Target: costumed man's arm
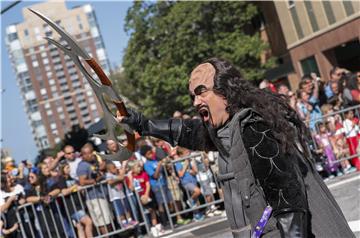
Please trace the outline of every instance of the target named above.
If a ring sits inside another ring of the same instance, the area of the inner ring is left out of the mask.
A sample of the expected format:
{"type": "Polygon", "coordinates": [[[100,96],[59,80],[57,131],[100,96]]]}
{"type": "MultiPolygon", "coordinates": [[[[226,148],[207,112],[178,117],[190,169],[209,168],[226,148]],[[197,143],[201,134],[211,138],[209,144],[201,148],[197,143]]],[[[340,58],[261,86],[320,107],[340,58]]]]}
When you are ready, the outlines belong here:
{"type": "Polygon", "coordinates": [[[172,118],[163,120],[155,120],[149,119],[144,116],[140,113],[130,109],[128,109],[129,117],[122,117],[118,115],[118,119],[122,118],[121,122],[129,125],[133,129],[138,132],[142,136],[152,136],[164,140],[168,142],[173,146],[179,146],[187,148],[191,150],[214,151],[216,150],[207,134],[207,130],[200,119],[191,119],[185,120],[172,118]]]}
{"type": "Polygon", "coordinates": [[[273,207],[273,215],[276,219],[281,233],[281,237],[307,237],[308,205],[306,196],[305,187],[296,157],[282,152],[281,146],[274,138],[271,129],[264,123],[260,121],[248,124],[244,127],[243,136],[244,144],[248,154],[255,178],[258,180],[264,192],[267,202],[273,207]]]}

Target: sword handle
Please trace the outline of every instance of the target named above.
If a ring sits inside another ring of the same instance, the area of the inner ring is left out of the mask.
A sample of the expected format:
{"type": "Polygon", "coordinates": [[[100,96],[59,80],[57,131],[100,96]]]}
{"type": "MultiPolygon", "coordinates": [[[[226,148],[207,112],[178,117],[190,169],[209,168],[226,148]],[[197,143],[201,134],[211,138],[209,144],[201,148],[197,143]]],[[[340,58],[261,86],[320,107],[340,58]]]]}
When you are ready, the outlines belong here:
{"type": "Polygon", "coordinates": [[[107,86],[111,86],[112,84],[112,83],[108,77],[106,75],[100,66],[96,61],[95,58],[90,58],[92,59],[85,60],[95,72],[99,78],[102,84],[107,86]]]}
{"type": "MultiPolygon", "coordinates": [[[[125,132],[126,136],[128,141],[128,143],[126,147],[129,150],[133,152],[135,151],[135,144],[137,139],[141,137],[140,136],[136,131],[135,134],[132,134],[126,131],[125,132]]],[[[123,102],[117,102],[113,101],[113,102],[116,106],[118,110],[122,116],[128,116],[128,113],[123,102]]]]}
{"type": "MultiPolygon", "coordinates": [[[[100,66],[93,57],[92,59],[85,60],[98,76],[102,84],[108,86],[112,86],[112,82],[110,80],[106,75],[100,66]]],[[[135,144],[136,140],[140,137],[138,133],[132,134],[126,131],[125,132],[128,142],[128,143],[126,147],[127,149],[133,152],[135,151],[135,144]]],[[[128,113],[126,109],[125,104],[121,101],[118,102],[114,101],[113,102],[116,106],[118,111],[119,111],[122,116],[128,116],[128,113]]]]}

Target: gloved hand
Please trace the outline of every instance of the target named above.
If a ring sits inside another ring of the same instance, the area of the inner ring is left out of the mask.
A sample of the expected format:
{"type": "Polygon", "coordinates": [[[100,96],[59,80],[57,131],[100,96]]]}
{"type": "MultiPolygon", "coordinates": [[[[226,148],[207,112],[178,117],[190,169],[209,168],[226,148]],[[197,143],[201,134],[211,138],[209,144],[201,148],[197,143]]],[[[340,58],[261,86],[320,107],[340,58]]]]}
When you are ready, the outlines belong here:
{"type": "Polygon", "coordinates": [[[173,146],[177,145],[180,137],[182,125],[182,120],[178,119],[153,120],[147,118],[140,113],[135,111],[131,109],[128,109],[128,116],[121,116],[119,112],[117,112],[117,122],[126,124],[134,130],[138,132],[142,136],[152,136],[164,140],[168,142],[173,146]]]}
{"type": "Polygon", "coordinates": [[[140,134],[142,134],[143,127],[143,123],[144,123],[146,119],[145,118],[141,113],[135,111],[135,110],[128,108],[127,107],[128,116],[121,116],[119,111],[117,111],[117,116],[116,118],[119,123],[123,123],[129,125],[132,129],[136,131],[140,134]]]}

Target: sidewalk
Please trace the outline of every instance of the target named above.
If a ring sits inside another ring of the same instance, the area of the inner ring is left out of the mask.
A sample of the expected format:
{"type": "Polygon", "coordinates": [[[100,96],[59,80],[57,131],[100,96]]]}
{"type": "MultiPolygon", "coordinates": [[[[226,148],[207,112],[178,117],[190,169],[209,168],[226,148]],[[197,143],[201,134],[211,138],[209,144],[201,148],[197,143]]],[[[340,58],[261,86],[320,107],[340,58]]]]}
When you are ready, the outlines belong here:
{"type": "MultiPolygon", "coordinates": [[[[186,238],[200,237],[207,238],[217,238],[215,237],[224,238],[230,238],[232,237],[228,223],[226,217],[217,217],[207,218],[203,221],[199,222],[192,222],[189,224],[175,228],[173,232],[169,234],[162,236],[168,238],[179,238],[177,237],[186,238]]],[[[360,179],[360,172],[353,172],[355,173],[348,174],[338,177],[336,177],[326,182],[326,184],[330,189],[334,189],[339,186],[360,179]]],[[[357,226],[359,224],[353,224],[357,226]]],[[[356,232],[356,230],[353,231],[356,232]]]]}
{"type": "Polygon", "coordinates": [[[184,238],[197,237],[204,237],[208,236],[209,233],[213,234],[215,231],[219,231],[223,232],[223,231],[228,229],[230,232],[230,229],[227,221],[227,217],[217,216],[218,217],[207,218],[203,221],[190,223],[184,226],[180,226],[180,227],[174,229],[174,230],[175,231],[170,234],[162,236],[162,237],[171,238],[180,237],[184,238]]]}

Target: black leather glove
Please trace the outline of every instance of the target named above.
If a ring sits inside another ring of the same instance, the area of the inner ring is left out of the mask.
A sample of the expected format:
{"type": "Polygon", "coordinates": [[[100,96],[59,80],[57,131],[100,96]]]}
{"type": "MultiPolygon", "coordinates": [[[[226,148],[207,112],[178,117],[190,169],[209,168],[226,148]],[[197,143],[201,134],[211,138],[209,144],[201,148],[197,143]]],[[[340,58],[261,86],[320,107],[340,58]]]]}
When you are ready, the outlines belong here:
{"type": "Polygon", "coordinates": [[[143,125],[146,120],[147,120],[142,114],[142,113],[137,112],[134,110],[130,108],[127,108],[128,116],[124,117],[121,123],[123,123],[129,125],[132,129],[136,131],[140,134],[142,134],[143,129],[143,125]]]}
{"type": "Polygon", "coordinates": [[[299,212],[290,212],[282,213],[276,216],[276,218],[278,222],[278,227],[280,231],[281,235],[281,238],[304,238],[308,237],[307,228],[307,217],[305,212],[299,212]]]}
{"type": "Polygon", "coordinates": [[[129,125],[133,130],[137,131],[140,135],[145,136],[152,136],[164,140],[168,142],[174,146],[178,143],[180,136],[182,125],[182,119],[178,119],[152,120],[148,119],[140,113],[133,110],[129,108],[128,111],[128,116],[123,118],[122,123],[129,125]]]}

